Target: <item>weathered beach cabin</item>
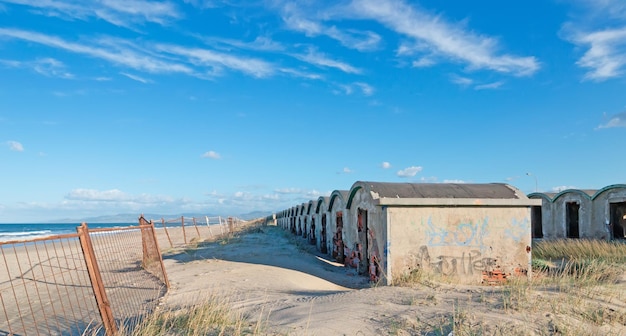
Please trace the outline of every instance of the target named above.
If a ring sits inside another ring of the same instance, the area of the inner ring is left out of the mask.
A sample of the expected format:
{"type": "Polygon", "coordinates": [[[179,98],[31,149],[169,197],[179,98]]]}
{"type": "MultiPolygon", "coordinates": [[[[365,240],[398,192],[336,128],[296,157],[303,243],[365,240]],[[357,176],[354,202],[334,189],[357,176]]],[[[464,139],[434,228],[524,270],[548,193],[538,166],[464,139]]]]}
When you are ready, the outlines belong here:
{"type": "Polygon", "coordinates": [[[388,284],[393,283],[395,277],[414,271],[428,272],[454,278],[463,283],[498,282],[510,276],[525,276],[530,272],[531,252],[531,207],[541,205],[541,200],[532,200],[516,188],[505,184],[459,184],[358,182],[353,184],[347,196],[341,192],[332,192],[330,206],[333,219],[333,233],[342,231],[341,240],[345,248],[343,258],[357,257],[351,263],[374,280],[379,279],[388,284]],[[343,228],[339,229],[338,218],[342,218],[343,228]]]}
{"type": "Polygon", "coordinates": [[[317,201],[315,209],[315,243],[318,251],[322,253],[328,253],[328,240],[329,224],[328,226],[330,216],[328,211],[329,197],[320,196],[317,201]]]}
{"type": "Polygon", "coordinates": [[[330,228],[328,231],[326,240],[328,245],[327,246],[328,253],[336,260],[341,263],[345,262],[346,243],[344,240],[344,231],[349,223],[346,220],[347,215],[346,208],[346,200],[349,194],[348,190],[334,190],[329,197],[328,211],[330,214],[331,223],[330,228]]]}
{"type": "Polygon", "coordinates": [[[598,190],[569,189],[556,193],[544,193],[538,192],[529,194],[528,198],[541,200],[541,206],[533,206],[531,220],[533,238],[555,239],[564,238],[607,239],[626,239],[626,185],[622,184],[608,186],[598,190]]]}

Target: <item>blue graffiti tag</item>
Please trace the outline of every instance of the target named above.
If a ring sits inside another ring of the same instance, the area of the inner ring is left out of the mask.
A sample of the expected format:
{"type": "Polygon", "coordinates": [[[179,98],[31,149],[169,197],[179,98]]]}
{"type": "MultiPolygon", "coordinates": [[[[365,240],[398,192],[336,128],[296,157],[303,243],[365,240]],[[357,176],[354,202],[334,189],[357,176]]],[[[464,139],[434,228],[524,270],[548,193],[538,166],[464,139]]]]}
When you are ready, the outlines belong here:
{"type": "Polygon", "coordinates": [[[514,218],[511,223],[510,227],[504,230],[505,235],[510,238],[517,243],[521,242],[524,237],[530,237],[530,223],[527,217],[522,220],[521,222],[514,218]]]}
{"type": "Polygon", "coordinates": [[[437,227],[433,224],[431,216],[429,217],[427,222],[428,246],[455,246],[478,247],[484,247],[484,239],[488,234],[488,217],[485,217],[482,222],[468,222],[460,223],[450,229],[447,228],[437,227]]]}

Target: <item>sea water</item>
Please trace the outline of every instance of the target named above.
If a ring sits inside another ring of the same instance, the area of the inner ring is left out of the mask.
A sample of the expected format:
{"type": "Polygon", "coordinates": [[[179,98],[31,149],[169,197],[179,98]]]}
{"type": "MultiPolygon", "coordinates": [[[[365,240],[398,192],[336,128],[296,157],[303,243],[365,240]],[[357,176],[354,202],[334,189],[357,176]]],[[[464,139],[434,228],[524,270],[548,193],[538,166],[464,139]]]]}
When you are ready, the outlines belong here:
{"type": "MultiPolygon", "coordinates": [[[[81,223],[23,223],[21,224],[0,224],[0,242],[13,241],[20,241],[59,235],[77,233],[76,229],[81,223]]],[[[88,227],[91,229],[96,228],[112,228],[119,227],[136,226],[138,223],[88,223],[88,227]]]]}

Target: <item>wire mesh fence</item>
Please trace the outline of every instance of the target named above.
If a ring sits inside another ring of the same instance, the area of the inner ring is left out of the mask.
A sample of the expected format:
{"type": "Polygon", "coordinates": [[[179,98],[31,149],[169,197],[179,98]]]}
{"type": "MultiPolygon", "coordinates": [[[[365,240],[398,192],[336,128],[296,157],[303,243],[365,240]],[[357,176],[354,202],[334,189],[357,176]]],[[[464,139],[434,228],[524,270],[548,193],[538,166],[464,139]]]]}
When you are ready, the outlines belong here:
{"type": "Polygon", "coordinates": [[[158,244],[163,248],[174,248],[181,247],[196,242],[227,234],[233,234],[235,229],[241,226],[244,221],[235,217],[204,217],[200,218],[184,216],[172,219],[161,219],[157,221],[153,221],[156,231],[161,231],[165,234],[158,234],[158,244]]]}
{"type": "Polygon", "coordinates": [[[62,235],[26,241],[0,242],[0,335],[75,335],[107,333],[112,335],[122,324],[126,330],[130,330],[157,306],[158,301],[167,291],[168,283],[153,225],[140,218],[140,225],[124,228],[96,229],[90,230],[85,223],[77,228],[77,234],[62,235]]]}

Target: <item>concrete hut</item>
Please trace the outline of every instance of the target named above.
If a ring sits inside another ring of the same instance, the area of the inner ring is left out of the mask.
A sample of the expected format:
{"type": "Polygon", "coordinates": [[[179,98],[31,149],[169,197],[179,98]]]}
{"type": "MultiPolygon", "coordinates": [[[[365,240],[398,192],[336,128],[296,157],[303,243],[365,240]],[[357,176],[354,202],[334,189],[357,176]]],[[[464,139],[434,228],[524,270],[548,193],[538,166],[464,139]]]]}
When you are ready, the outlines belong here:
{"type": "Polygon", "coordinates": [[[529,199],[517,189],[505,184],[451,184],[356,182],[351,188],[347,197],[334,192],[330,197],[333,216],[341,211],[343,215],[343,241],[346,246],[359,257],[358,264],[352,264],[362,272],[367,272],[372,280],[380,280],[388,284],[393,283],[395,277],[417,270],[453,278],[462,283],[497,282],[511,276],[529,274],[531,258],[531,206],[539,206],[541,201],[529,199]],[[341,209],[337,204],[345,199],[345,209],[341,209]]]}
{"type": "Polygon", "coordinates": [[[336,261],[343,263],[345,258],[345,252],[346,243],[350,243],[344,241],[344,230],[348,224],[346,220],[347,215],[345,206],[347,198],[350,193],[346,190],[334,190],[329,197],[328,211],[330,214],[331,225],[330,223],[330,230],[328,230],[329,237],[328,242],[328,252],[336,261]]]}
{"type": "Polygon", "coordinates": [[[626,239],[626,184],[617,184],[605,187],[599,190],[568,189],[557,193],[532,193],[527,196],[532,199],[538,199],[542,201],[541,206],[533,206],[531,219],[533,238],[555,239],[564,238],[609,239],[626,239]]]}
{"type": "Polygon", "coordinates": [[[318,251],[325,254],[328,253],[328,236],[329,228],[328,224],[329,216],[328,206],[329,202],[329,197],[322,196],[318,198],[315,209],[315,231],[316,239],[315,243],[318,251]]]}

